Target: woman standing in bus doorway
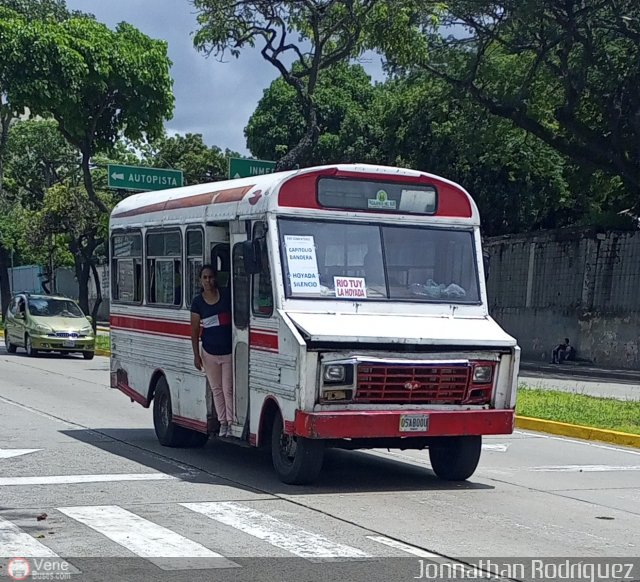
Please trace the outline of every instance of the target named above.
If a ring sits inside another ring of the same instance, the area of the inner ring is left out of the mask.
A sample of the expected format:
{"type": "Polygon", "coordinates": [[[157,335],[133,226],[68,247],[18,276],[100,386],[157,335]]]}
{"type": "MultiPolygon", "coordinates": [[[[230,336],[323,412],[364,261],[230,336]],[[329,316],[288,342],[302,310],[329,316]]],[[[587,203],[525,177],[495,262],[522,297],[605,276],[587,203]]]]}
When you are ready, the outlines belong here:
{"type": "Polygon", "coordinates": [[[229,290],[217,288],[214,268],[210,265],[204,265],[200,270],[199,277],[203,291],[193,299],[191,306],[191,333],[195,367],[199,370],[204,369],[212,391],[214,404],[220,426],[220,437],[231,436],[231,425],[233,421],[232,350],[231,301],[229,290]],[[200,336],[202,336],[202,350],[200,350],[200,336]]]}

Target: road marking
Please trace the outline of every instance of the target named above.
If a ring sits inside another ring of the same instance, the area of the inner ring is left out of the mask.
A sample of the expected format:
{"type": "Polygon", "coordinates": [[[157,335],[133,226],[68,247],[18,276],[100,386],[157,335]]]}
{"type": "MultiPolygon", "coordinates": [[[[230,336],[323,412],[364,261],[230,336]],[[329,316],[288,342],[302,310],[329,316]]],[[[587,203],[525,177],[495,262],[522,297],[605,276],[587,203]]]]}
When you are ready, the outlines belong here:
{"type": "Polygon", "coordinates": [[[355,548],[334,542],[322,536],[234,502],[205,502],[203,503],[182,503],[181,505],[191,510],[267,542],[274,546],[287,551],[311,561],[320,561],[327,558],[338,559],[370,558],[369,554],[355,548]]]}
{"type": "Polygon", "coordinates": [[[69,475],[47,476],[21,477],[0,477],[0,486],[25,485],[45,485],[68,484],[134,481],[176,480],[179,477],[163,473],[142,473],[140,474],[114,474],[92,475],[69,475]]]}
{"type": "Polygon", "coordinates": [[[43,449],[0,449],[0,459],[5,459],[19,456],[24,455],[42,450],[43,449]]]}
{"type": "Polygon", "coordinates": [[[0,518],[0,557],[14,557],[18,556],[27,558],[36,557],[40,557],[59,558],[59,556],[49,548],[22,530],[14,524],[1,517],[0,518]]]}
{"type": "Polygon", "coordinates": [[[192,540],[130,512],[118,506],[81,506],[57,508],[60,512],[100,533],[135,554],[148,560],[164,570],[172,570],[239,567],[236,563],[192,540]]]}
{"type": "Polygon", "coordinates": [[[543,439],[556,440],[589,446],[594,448],[598,448],[620,452],[635,455],[640,455],[640,451],[635,450],[628,448],[619,447],[602,444],[598,444],[594,442],[576,439],[574,438],[558,436],[553,436],[533,431],[525,431],[515,430],[513,434],[521,434],[528,437],[539,438],[543,439]]]}
{"type": "Polygon", "coordinates": [[[623,471],[640,471],[640,465],[632,466],[602,465],[562,465],[560,466],[542,466],[529,468],[533,471],[552,472],[600,472],[623,471]]]}
{"type": "Polygon", "coordinates": [[[408,553],[420,557],[441,559],[443,557],[414,546],[383,536],[366,536],[368,539],[408,553]]]}
{"type": "Polygon", "coordinates": [[[488,444],[482,444],[482,450],[486,450],[498,452],[507,452],[510,445],[511,444],[490,444],[486,443],[488,444]]]}

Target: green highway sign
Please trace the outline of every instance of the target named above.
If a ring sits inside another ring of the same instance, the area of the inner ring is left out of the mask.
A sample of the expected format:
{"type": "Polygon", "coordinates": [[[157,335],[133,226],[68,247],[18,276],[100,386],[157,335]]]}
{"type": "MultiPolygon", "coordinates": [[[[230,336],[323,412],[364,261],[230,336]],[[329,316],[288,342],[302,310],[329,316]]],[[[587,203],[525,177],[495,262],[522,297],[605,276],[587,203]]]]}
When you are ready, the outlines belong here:
{"type": "Polygon", "coordinates": [[[246,177],[250,177],[262,175],[274,172],[276,164],[276,162],[271,161],[250,159],[238,158],[229,158],[229,178],[232,179],[246,177]]]}
{"type": "Polygon", "coordinates": [[[183,186],[183,171],[123,165],[108,164],[108,188],[143,191],[158,190],[183,186]]]}

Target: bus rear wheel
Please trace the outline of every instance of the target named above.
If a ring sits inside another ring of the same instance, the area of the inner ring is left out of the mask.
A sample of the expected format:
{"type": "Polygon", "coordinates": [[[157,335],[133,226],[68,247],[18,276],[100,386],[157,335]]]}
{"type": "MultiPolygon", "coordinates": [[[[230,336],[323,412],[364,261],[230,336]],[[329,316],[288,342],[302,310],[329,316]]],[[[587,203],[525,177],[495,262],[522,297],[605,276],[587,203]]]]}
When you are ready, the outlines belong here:
{"type": "Polygon", "coordinates": [[[432,469],[439,478],[450,481],[463,481],[469,478],[475,471],[479,462],[481,452],[482,436],[467,436],[445,437],[439,442],[429,446],[429,453],[432,469]]]}
{"type": "Polygon", "coordinates": [[[154,426],[155,432],[159,442],[164,446],[173,447],[199,447],[204,446],[208,439],[208,435],[176,425],[173,420],[171,396],[168,384],[165,378],[161,377],[157,383],[154,396],[153,415],[154,426]]]}
{"type": "Polygon", "coordinates": [[[276,414],[273,423],[271,434],[271,444],[272,460],[275,471],[282,482],[289,484],[307,484],[316,480],[322,467],[325,447],[325,443],[321,440],[308,439],[285,434],[283,421],[280,414],[276,414]]]}

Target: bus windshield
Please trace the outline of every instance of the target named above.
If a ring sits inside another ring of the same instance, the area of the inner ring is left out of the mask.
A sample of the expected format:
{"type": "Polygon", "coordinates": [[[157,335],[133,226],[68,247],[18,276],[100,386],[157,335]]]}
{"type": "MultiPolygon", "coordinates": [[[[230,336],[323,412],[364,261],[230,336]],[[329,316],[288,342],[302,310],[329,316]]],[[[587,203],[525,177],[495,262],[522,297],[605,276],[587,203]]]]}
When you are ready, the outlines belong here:
{"type": "Polygon", "coordinates": [[[366,300],[400,300],[416,302],[426,302],[475,304],[480,302],[478,275],[472,230],[449,229],[417,226],[393,226],[385,224],[368,224],[320,220],[279,219],[279,232],[286,298],[366,300]]]}

